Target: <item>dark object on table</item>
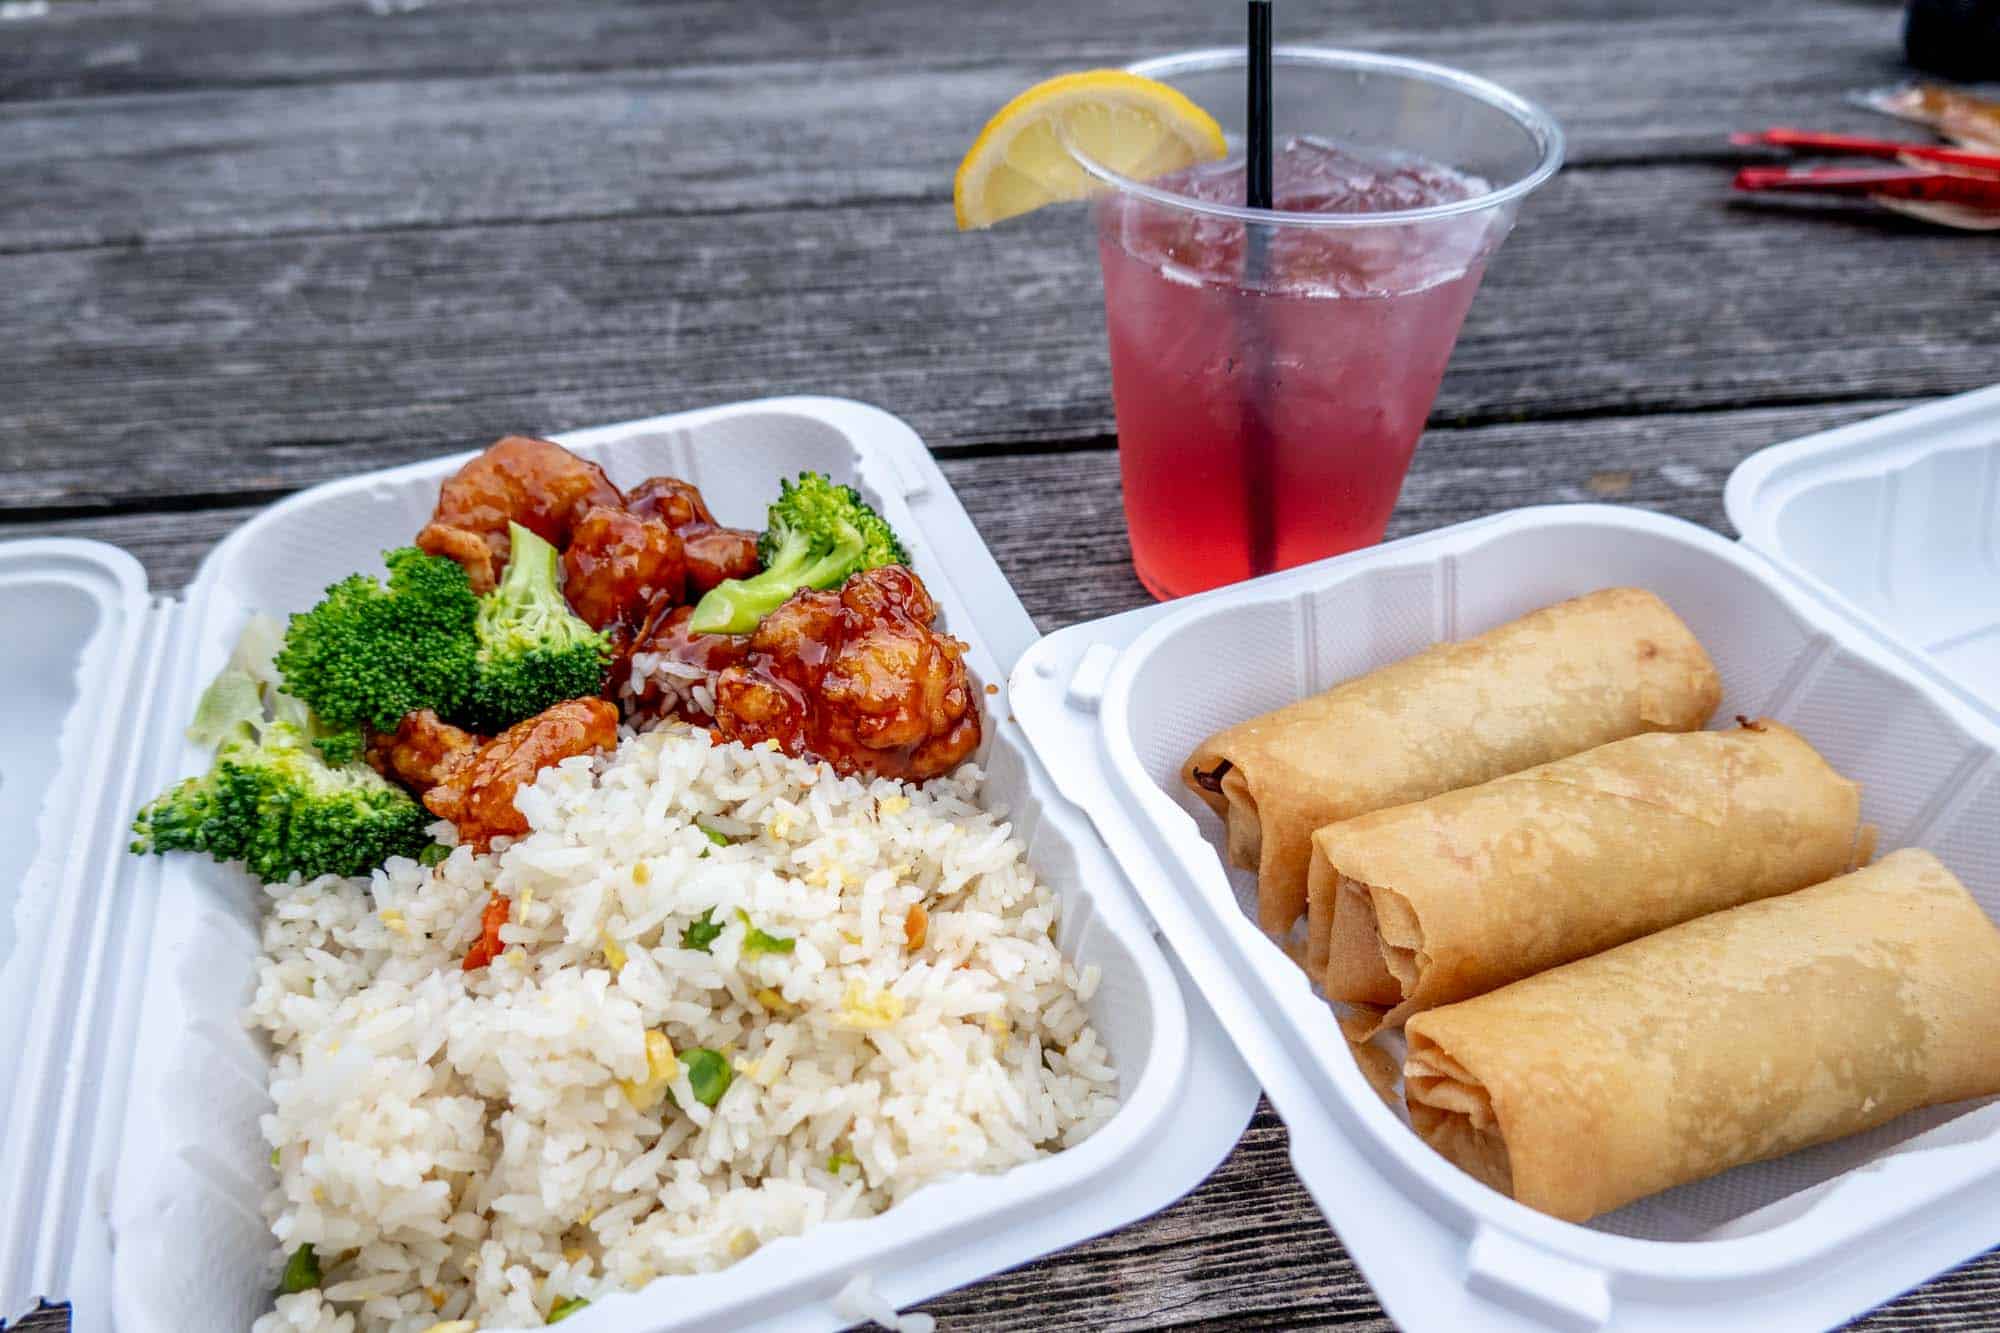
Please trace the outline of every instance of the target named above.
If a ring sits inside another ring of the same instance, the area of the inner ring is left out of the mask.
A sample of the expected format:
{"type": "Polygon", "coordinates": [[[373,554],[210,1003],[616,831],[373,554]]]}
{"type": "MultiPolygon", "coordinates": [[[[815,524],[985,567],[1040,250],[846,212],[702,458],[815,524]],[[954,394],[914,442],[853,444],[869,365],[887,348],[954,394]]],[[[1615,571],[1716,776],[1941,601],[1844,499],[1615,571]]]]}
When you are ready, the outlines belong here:
{"type": "Polygon", "coordinates": [[[1906,13],[1904,43],[1907,62],[1920,69],[1954,79],[1972,81],[2000,79],[2000,0],[1911,0],[1906,13]]]}

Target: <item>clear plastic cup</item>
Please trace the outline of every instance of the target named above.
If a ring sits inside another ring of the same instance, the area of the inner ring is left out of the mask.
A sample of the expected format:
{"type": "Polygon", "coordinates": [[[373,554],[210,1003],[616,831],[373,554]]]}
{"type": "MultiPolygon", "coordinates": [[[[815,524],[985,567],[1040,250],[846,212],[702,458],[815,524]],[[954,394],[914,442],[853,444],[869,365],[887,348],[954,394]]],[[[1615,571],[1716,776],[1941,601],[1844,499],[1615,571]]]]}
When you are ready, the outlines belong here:
{"type": "Polygon", "coordinates": [[[1381,539],[1461,325],[1487,262],[1512,227],[1521,200],[1560,166],[1561,130],[1544,110],[1483,79],[1421,61],[1335,49],[1279,47],[1274,56],[1274,142],[1278,157],[1276,209],[1242,206],[1246,58],[1239,48],[1201,51],[1142,61],[1130,71],[1173,85],[1218,118],[1230,143],[1229,164],[1206,164],[1150,183],[1118,174],[1070,144],[1070,151],[1101,187],[1094,211],[1103,270],[1124,498],[1136,570],[1156,597],[1178,596],[1369,545],[1381,539]]]}

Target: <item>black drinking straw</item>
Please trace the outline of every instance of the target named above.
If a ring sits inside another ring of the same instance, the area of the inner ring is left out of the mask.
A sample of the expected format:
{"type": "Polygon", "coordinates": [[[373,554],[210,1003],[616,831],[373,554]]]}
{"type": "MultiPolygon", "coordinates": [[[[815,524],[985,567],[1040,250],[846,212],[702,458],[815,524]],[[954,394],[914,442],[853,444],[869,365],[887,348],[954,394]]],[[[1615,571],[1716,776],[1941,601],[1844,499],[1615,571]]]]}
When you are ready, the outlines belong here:
{"type": "MultiPolygon", "coordinates": [[[[1268,340],[1258,295],[1267,284],[1269,228],[1262,223],[1246,222],[1245,287],[1243,333],[1247,360],[1244,402],[1244,434],[1251,574],[1269,574],[1276,566],[1276,551],[1273,441],[1267,418],[1271,384],[1268,340]]],[[[1246,198],[1248,208],[1273,209],[1273,115],[1272,100],[1273,0],[1248,0],[1246,198]]]]}
{"type": "Polygon", "coordinates": [[[1246,121],[1249,138],[1246,166],[1246,202],[1249,207],[1269,209],[1273,206],[1273,167],[1272,84],[1273,16],[1272,0],[1248,0],[1247,105],[1246,121]]]}

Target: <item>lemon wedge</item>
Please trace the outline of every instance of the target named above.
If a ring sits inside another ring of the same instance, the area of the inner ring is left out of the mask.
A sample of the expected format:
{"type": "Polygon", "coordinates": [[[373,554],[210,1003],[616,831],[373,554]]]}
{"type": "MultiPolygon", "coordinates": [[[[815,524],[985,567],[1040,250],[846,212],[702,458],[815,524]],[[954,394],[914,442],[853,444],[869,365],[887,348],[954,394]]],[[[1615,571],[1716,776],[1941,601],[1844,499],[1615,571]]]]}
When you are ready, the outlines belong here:
{"type": "Polygon", "coordinates": [[[1086,197],[1092,180],[1063,144],[1062,130],[1081,152],[1121,175],[1144,179],[1222,156],[1227,151],[1222,131],[1213,117],[1173,87],[1120,70],[1098,69],[1063,75],[1035,85],[1008,102],[985,126],[957,169],[954,185],[955,212],[960,229],[982,228],[1052,203],[1086,197]]]}

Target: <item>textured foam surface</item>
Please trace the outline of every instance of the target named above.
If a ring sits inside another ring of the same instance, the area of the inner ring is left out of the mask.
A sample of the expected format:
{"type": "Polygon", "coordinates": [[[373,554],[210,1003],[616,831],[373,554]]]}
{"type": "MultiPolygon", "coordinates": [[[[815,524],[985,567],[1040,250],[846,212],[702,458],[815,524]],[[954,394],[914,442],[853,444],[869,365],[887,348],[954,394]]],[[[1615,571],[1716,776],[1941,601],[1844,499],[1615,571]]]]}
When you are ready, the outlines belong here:
{"type": "Polygon", "coordinates": [[[1749,544],[1827,588],[1903,642],[1928,653],[1955,682],[1974,696],[2000,708],[2000,389],[1996,387],[1773,447],[1747,461],[1729,482],[1728,511],[1749,544]]]}
{"type": "Polygon", "coordinates": [[[0,676],[10,683],[0,694],[0,734],[7,738],[4,759],[0,759],[0,968],[10,959],[17,939],[16,912],[33,911],[51,888],[46,882],[27,883],[39,843],[38,825],[48,796],[54,795],[63,728],[75,699],[77,667],[105,615],[99,601],[69,579],[0,566],[0,624],[33,628],[33,633],[8,635],[0,646],[0,676]]]}

